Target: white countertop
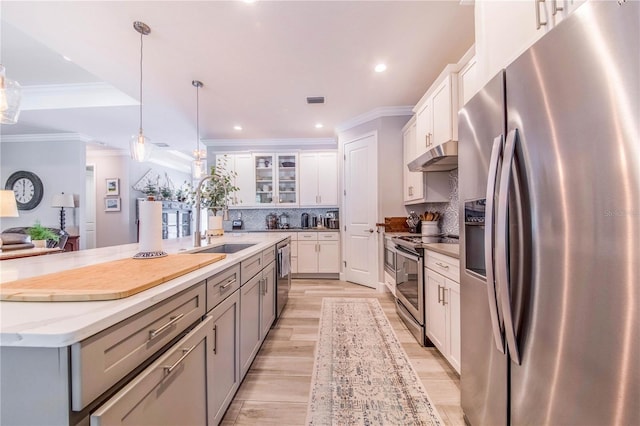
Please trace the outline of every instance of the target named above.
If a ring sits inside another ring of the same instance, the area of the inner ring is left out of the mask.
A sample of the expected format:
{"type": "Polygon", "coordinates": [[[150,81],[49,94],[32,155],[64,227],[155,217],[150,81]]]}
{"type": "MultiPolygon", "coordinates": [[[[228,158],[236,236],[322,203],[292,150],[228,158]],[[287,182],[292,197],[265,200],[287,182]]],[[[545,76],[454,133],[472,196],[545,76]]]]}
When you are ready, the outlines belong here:
{"type": "MultiPolygon", "coordinates": [[[[287,236],[279,233],[259,234],[228,233],[223,236],[215,237],[211,245],[219,245],[225,243],[257,243],[253,247],[238,253],[230,254],[224,259],[144,291],[123,299],[108,301],[47,302],[34,302],[0,301],[0,346],[41,347],[63,347],[82,340],[107,328],[149,307],[186,289],[208,277],[275,244],[287,236]]],[[[131,257],[138,252],[138,243],[51,255],[0,261],[0,284],[20,279],[131,257]]],[[[191,236],[180,239],[163,241],[163,250],[170,254],[200,250],[194,248],[191,236]]]]}
{"type": "Polygon", "coordinates": [[[459,244],[443,243],[430,243],[424,245],[425,249],[449,256],[459,259],[459,244]]]}

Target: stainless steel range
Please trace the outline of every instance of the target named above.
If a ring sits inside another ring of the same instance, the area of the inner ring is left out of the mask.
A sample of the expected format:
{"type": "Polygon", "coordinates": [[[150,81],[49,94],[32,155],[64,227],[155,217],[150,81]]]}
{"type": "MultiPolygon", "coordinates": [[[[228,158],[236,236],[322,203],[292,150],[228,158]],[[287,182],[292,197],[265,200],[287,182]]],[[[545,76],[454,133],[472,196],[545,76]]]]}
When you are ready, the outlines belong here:
{"type": "Polygon", "coordinates": [[[432,243],[458,243],[457,236],[439,234],[432,236],[400,236],[391,238],[396,247],[396,310],[400,317],[421,346],[431,345],[425,337],[425,323],[424,258],[425,245],[432,243]]]}

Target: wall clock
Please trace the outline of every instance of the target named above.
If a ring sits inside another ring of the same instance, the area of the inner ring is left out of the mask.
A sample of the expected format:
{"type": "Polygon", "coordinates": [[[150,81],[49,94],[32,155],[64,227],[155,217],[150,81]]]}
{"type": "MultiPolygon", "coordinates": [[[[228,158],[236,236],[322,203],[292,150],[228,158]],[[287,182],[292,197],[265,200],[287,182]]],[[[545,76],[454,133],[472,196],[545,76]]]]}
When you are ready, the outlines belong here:
{"type": "Polygon", "coordinates": [[[5,185],[5,189],[13,190],[16,198],[17,206],[19,210],[31,210],[37,206],[41,201],[43,197],[43,184],[39,177],[34,173],[26,171],[17,171],[8,178],[5,185]]]}

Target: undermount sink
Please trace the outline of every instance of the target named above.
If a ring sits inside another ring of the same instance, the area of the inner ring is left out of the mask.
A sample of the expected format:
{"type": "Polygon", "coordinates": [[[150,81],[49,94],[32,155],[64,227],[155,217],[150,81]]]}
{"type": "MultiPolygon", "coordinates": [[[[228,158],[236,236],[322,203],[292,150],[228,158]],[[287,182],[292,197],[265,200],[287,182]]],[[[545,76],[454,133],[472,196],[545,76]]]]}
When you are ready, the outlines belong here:
{"type": "Polygon", "coordinates": [[[240,251],[251,247],[255,245],[255,243],[247,243],[243,244],[239,243],[228,243],[220,245],[206,248],[205,249],[193,252],[194,253],[223,253],[228,254],[235,253],[240,251]]]}

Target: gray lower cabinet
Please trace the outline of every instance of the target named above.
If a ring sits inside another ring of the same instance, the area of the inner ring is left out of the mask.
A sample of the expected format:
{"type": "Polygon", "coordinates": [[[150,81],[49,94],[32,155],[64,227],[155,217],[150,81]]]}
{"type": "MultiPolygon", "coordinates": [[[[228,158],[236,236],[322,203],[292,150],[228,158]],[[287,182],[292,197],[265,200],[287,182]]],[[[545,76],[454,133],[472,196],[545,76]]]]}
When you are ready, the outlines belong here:
{"type": "Polygon", "coordinates": [[[214,336],[213,354],[211,367],[212,371],[212,381],[208,386],[212,401],[212,411],[209,416],[209,425],[213,426],[220,423],[239,386],[240,378],[239,342],[240,336],[240,292],[236,291],[207,314],[213,318],[212,324],[214,336]]]}
{"type": "MultiPolygon", "coordinates": [[[[240,291],[240,351],[241,379],[243,379],[258,351],[276,317],[276,289],[275,246],[262,252],[262,263],[267,265],[254,276],[248,280],[242,275],[242,285],[240,291]]],[[[246,269],[241,268],[241,276],[246,269]]],[[[252,258],[252,263],[256,262],[252,258]]]]}
{"type": "Polygon", "coordinates": [[[91,426],[122,425],[204,425],[208,424],[207,413],[212,411],[208,402],[212,400],[207,389],[207,382],[212,379],[212,369],[208,368],[213,353],[214,341],[212,322],[213,318],[207,316],[204,321],[176,343],[166,352],[116,394],[91,414],[91,426]]]}
{"type": "Polygon", "coordinates": [[[240,300],[241,304],[240,315],[240,355],[241,377],[243,379],[259,349],[261,341],[261,321],[260,309],[262,286],[262,275],[259,273],[252,278],[243,285],[240,290],[240,300]]]}
{"type": "Polygon", "coordinates": [[[263,341],[269,331],[271,326],[275,320],[276,314],[276,273],[275,262],[272,262],[265,267],[262,273],[262,288],[260,301],[261,309],[261,331],[260,340],[263,341]]]}

